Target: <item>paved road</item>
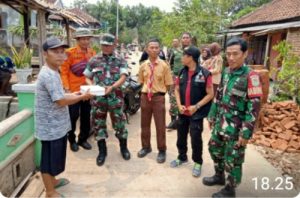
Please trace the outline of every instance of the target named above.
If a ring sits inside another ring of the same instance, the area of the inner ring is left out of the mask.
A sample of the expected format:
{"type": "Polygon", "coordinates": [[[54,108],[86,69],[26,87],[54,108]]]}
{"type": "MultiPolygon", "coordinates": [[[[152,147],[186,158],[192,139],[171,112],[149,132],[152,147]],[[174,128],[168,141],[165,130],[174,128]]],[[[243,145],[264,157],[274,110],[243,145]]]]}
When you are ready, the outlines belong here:
{"type": "MultiPolygon", "coordinates": [[[[76,153],[71,152],[68,147],[66,171],[60,176],[69,178],[72,183],[58,190],[66,196],[75,197],[210,197],[212,193],[218,191],[220,187],[207,187],[202,184],[202,180],[203,176],[209,176],[213,174],[213,164],[209,156],[207,145],[210,134],[206,122],[203,134],[204,144],[204,154],[203,152],[204,161],[201,178],[194,178],[191,173],[193,165],[191,161],[182,167],[173,169],[169,167],[169,163],[177,157],[176,140],[176,131],[167,132],[167,143],[168,147],[167,154],[167,160],[163,165],[156,162],[157,151],[156,144],[156,138],[154,126],[152,124],[152,145],[153,151],[149,155],[142,159],[137,157],[137,153],[141,147],[140,140],[140,110],[136,115],[132,116],[130,124],[127,126],[129,131],[129,150],[131,151],[132,157],[130,161],[124,161],[120,155],[118,142],[114,135],[110,124],[109,126],[108,151],[107,159],[104,166],[100,167],[96,166],[95,160],[98,154],[96,142],[92,138],[89,140],[93,146],[92,152],[81,149],[76,153]]],[[[297,195],[297,190],[275,190],[276,186],[281,188],[289,187],[287,183],[280,184],[280,178],[282,178],[277,170],[271,165],[250,145],[247,150],[246,157],[246,161],[243,167],[244,171],[243,180],[237,191],[237,196],[242,197],[293,197],[297,195]],[[270,181],[268,185],[261,186],[263,177],[270,181]],[[256,178],[259,182],[256,189],[254,179],[256,178]],[[262,187],[269,188],[263,191],[262,187]]],[[[138,64],[133,67],[132,73],[135,74],[138,70],[138,64]]],[[[137,56],[134,55],[129,61],[137,61],[137,56]]],[[[191,159],[191,151],[189,148],[189,159],[191,159]]],[[[167,121],[171,120],[167,114],[167,121]]]]}

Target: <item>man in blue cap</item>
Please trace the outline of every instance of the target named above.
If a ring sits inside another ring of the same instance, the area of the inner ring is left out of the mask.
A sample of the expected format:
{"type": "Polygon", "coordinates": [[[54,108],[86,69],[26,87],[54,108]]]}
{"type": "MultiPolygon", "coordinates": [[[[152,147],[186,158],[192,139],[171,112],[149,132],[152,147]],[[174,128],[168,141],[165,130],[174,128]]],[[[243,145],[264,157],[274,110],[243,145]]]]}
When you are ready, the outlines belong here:
{"type": "Polygon", "coordinates": [[[36,84],[35,107],[35,137],[41,141],[42,148],[41,149],[41,159],[40,170],[42,174],[43,183],[44,183],[46,191],[46,197],[63,197],[55,189],[69,183],[69,181],[64,178],[58,179],[54,178],[65,170],[67,139],[67,133],[71,128],[70,118],[68,110],[68,105],[76,103],[82,100],[88,100],[93,96],[88,92],[83,94],[77,93],[65,93],[60,77],[59,68],[65,59],[65,50],[68,46],[62,43],[58,38],[53,37],[48,39],[44,42],[43,47],[45,60],[45,64],[41,69],[38,76],[36,84]]]}

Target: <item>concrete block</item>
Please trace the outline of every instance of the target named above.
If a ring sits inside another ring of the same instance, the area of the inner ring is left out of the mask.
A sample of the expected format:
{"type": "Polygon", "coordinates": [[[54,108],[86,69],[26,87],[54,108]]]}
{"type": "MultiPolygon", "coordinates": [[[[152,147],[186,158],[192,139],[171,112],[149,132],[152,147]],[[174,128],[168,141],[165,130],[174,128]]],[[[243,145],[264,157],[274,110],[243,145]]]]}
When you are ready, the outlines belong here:
{"type": "Polygon", "coordinates": [[[13,98],[10,96],[0,96],[0,121],[4,120],[5,118],[6,120],[6,116],[8,111],[8,105],[10,101],[13,98]]]}
{"type": "Polygon", "coordinates": [[[9,109],[8,116],[9,117],[15,114],[19,111],[18,106],[18,98],[16,97],[14,97],[11,102],[10,105],[9,109]]]}
{"type": "Polygon", "coordinates": [[[9,197],[9,195],[13,192],[14,188],[13,174],[12,167],[11,165],[8,166],[4,168],[5,169],[0,170],[0,181],[1,187],[0,191],[5,197],[9,197]]]}

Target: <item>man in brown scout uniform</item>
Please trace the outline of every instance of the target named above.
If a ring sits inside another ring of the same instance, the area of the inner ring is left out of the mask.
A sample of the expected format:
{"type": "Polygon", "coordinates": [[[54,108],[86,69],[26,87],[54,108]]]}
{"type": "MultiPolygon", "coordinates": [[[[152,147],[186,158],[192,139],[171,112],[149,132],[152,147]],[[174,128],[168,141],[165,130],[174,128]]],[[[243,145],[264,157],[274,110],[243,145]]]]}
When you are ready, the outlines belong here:
{"type": "Polygon", "coordinates": [[[153,39],[148,42],[147,47],[147,52],[149,56],[148,60],[142,63],[140,67],[139,74],[139,82],[143,85],[142,89],[141,102],[141,133],[142,149],[138,153],[138,157],[142,158],[152,151],[150,141],[151,132],[150,130],[152,115],[153,114],[154,119],[156,128],[157,138],[157,145],[159,152],[157,158],[157,162],[161,163],[165,162],[166,156],[166,127],[165,129],[166,122],[165,118],[166,114],[165,103],[165,94],[173,83],[170,67],[167,62],[162,60],[159,58],[160,44],[157,39],[153,39]]]}

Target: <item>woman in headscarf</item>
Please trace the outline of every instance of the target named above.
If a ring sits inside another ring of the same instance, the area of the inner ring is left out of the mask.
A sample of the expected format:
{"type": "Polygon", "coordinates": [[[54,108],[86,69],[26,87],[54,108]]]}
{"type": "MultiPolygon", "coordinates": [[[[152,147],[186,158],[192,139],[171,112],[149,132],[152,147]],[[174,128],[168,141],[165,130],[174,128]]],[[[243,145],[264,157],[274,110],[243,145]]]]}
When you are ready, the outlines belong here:
{"type": "Polygon", "coordinates": [[[223,61],[223,59],[220,53],[221,53],[221,47],[218,43],[214,42],[209,47],[212,54],[212,59],[210,63],[210,65],[208,69],[211,73],[212,75],[212,79],[214,91],[214,95],[215,94],[219,84],[221,80],[221,76],[223,61]]]}
{"type": "Polygon", "coordinates": [[[212,54],[209,48],[207,46],[205,49],[204,47],[201,51],[201,63],[200,61],[201,66],[202,66],[207,69],[209,70],[211,64],[212,58],[212,54]]]}

